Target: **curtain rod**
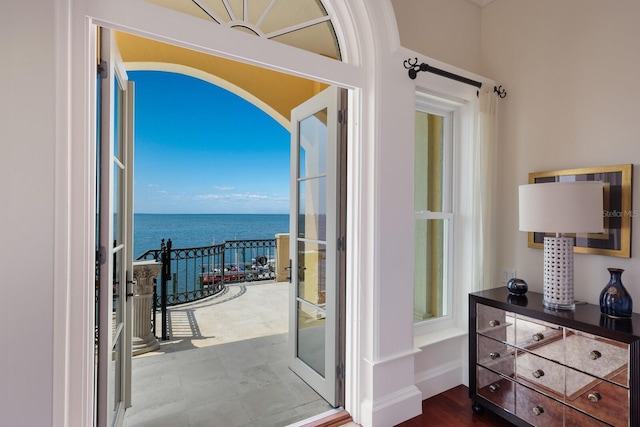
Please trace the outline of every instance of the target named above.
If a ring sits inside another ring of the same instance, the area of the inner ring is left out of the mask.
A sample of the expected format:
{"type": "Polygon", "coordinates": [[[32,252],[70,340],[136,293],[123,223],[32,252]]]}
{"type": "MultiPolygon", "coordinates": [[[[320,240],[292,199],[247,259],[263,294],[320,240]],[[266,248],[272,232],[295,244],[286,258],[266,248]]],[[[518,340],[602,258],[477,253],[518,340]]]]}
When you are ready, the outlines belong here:
{"type": "MultiPolygon", "coordinates": [[[[418,59],[417,57],[413,59],[408,59],[404,61],[404,67],[408,70],[408,74],[411,79],[415,79],[418,72],[425,71],[467,84],[478,88],[482,88],[482,82],[477,81],[437,68],[431,66],[425,63],[418,64],[418,59]]],[[[505,98],[507,94],[506,90],[500,86],[494,86],[494,92],[497,93],[500,98],[505,98]]]]}

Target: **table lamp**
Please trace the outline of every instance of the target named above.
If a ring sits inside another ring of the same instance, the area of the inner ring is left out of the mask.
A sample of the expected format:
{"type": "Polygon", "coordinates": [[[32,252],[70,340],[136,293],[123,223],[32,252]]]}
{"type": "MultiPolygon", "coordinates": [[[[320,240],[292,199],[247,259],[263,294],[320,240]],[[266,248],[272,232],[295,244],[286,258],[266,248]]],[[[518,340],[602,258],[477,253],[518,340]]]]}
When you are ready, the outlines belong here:
{"type": "Polygon", "coordinates": [[[599,181],[581,181],[579,182],[556,182],[521,185],[519,189],[519,231],[556,233],[556,237],[544,237],[544,274],[543,303],[545,307],[556,310],[575,310],[574,293],[574,270],[573,257],[574,237],[562,237],[561,233],[603,233],[603,183],[599,181]]]}

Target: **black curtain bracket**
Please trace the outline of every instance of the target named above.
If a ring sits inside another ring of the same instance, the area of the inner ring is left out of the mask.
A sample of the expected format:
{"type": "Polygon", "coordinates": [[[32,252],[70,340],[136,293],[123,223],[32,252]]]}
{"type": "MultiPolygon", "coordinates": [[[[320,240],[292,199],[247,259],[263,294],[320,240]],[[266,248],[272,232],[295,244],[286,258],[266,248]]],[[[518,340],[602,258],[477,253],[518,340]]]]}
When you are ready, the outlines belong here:
{"type": "MultiPolygon", "coordinates": [[[[425,63],[419,63],[417,56],[416,58],[404,60],[404,67],[408,70],[408,74],[411,79],[415,79],[418,72],[428,72],[457,81],[479,88],[481,89],[482,83],[435,67],[433,67],[425,63]]],[[[507,94],[506,90],[500,86],[494,86],[494,92],[497,93],[500,98],[505,98],[507,94]]]]}

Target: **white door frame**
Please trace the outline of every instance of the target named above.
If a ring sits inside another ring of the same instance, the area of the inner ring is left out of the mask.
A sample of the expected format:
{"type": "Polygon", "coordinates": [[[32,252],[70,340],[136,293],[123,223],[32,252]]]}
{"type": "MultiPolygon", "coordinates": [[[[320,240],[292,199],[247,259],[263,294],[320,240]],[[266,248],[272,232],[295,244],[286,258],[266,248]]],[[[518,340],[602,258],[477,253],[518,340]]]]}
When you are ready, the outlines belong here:
{"type": "Polygon", "coordinates": [[[103,260],[100,262],[98,334],[98,360],[103,362],[98,364],[98,397],[101,401],[114,395],[119,397],[117,410],[112,420],[113,410],[104,404],[98,407],[98,426],[122,426],[126,409],[131,406],[132,317],[133,309],[130,297],[133,269],[132,261],[133,164],[133,111],[134,105],[133,82],[129,81],[113,33],[106,28],[101,30],[100,45],[100,56],[103,73],[100,88],[100,165],[96,164],[100,174],[100,189],[99,230],[103,260]],[[115,351],[117,369],[110,363],[114,349],[114,337],[119,341],[119,349],[115,351]],[[116,230],[120,240],[117,246],[113,247],[116,230]],[[114,270],[116,257],[120,260],[119,270],[114,270]],[[118,288],[111,284],[117,273],[118,288]],[[116,376],[112,385],[110,381],[114,368],[116,376]],[[118,299],[113,298],[114,291],[119,293],[118,299]],[[118,172],[118,178],[114,181],[115,168],[118,172]],[[115,309],[120,315],[112,317],[115,309]],[[119,126],[116,131],[116,119],[119,126]],[[113,214],[118,212],[117,219],[113,214]],[[117,326],[118,321],[123,328],[117,326]]]}
{"type": "MultiPolygon", "coordinates": [[[[204,52],[352,89],[350,97],[348,205],[347,210],[347,301],[347,319],[359,319],[362,308],[371,305],[362,295],[363,284],[375,283],[375,250],[371,248],[369,232],[375,223],[370,210],[375,198],[371,159],[374,155],[377,136],[374,127],[375,108],[364,110],[361,105],[376,105],[380,102],[374,89],[383,84],[370,79],[370,67],[378,66],[377,51],[391,52],[399,45],[393,10],[389,0],[343,2],[329,0],[341,18],[348,47],[346,56],[352,64],[341,62],[230,30],[138,0],[55,0],[56,28],[55,40],[57,85],[56,112],[56,176],[55,239],[56,261],[54,313],[54,356],[53,419],[55,425],[91,425],[93,418],[93,291],[87,284],[93,282],[93,262],[95,243],[95,142],[94,91],[95,25],[102,25],[204,52]]],[[[346,380],[346,407],[357,422],[363,401],[372,402],[371,392],[361,385],[371,383],[372,371],[361,369],[362,357],[378,359],[378,348],[363,337],[372,333],[375,338],[377,326],[347,321],[346,380]],[[367,355],[362,355],[363,344],[368,348],[367,355]],[[359,380],[364,374],[369,380],[359,380]]]]}

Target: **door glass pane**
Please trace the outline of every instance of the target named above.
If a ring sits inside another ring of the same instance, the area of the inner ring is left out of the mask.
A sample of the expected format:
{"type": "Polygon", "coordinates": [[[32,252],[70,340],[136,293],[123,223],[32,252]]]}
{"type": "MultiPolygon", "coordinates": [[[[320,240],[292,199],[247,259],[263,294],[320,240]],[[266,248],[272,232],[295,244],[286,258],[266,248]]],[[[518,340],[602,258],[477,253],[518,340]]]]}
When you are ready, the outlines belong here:
{"type": "MultiPolygon", "coordinates": [[[[95,209],[96,207],[95,224],[95,269],[94,292],[95,313],[94,316],[94,328],[95,332],[94,339],[94,354],[99,354],[100,349],[98,335],[100,323],[100,266],[99,253],[101,244],[100,237],[101,213],[100,198],[101,200],[101,182],[100,178],[101,172],[102,128],[101,130],[102,110],[102,79],[97,73],[96,84],[96,165],[96,185],[95,190],[96,194],[95,209]]],[[[97,384],[99,375],[98,366],[98,357],[94,357],[94,380],[97,384]]],[[[96,411],[97,399],[94,399],[94,414],[96,411]]]]}
{"type": "MultiPolygon", "coordinates": [[[[112,295],[113,307],[112,315],[113,323],[112,321],[113,328],[112,333],[115,334],[118,326],[123,320],[123,309],[122,305],[124,296],[125,284],[123,278],[123,270],[124,266],[123,263],[122,250],[117,250],[113,256],[113,280],[112,284],[113,296],[112,295]]],[[[114,341],[116,338],[114,334],[114,341]]]]}
{"type": "Polygon", "coordinates": [[[303,146],[299,146],[299,152],[298,173],[298,177],[305,177],[307,176],[306,169],[306,152],[303,146]]]}
{"type": "Polygon", "coordinates": [[[111,399],[110,406],[112,408],[114,417],[117,412],[120,403],[122,399],[121,381],[122,353],[122,334],[118,334],[117,338],[114,342],[113,348],[111,354],[111,365],[109,371],[109,379],[113,392],[110,396],[111,399]]]}
{"type": "Polygon", "coordinates": [[[319,374],[323,377],[325,376],[325,330],[326,316],[324,310],[313,306],[298,302],[297,307],[298,322],[297,335],[297,356],[319,374]]]}
{"type": "Polygon", "coordinates": [[[327,177],[322,177],[305,180],[299,182],[299,205],[298,209],[299,213],[299,237],[307,239],[326,241],[326,235],[327,192],[327,177]]]}
{"type": "Polygon", "coordinates": [[[116,158],[121,158],[120,153],[121,144],[120,137],[120,122],[121,124],[120,112],[122,111],[121,104],[123,98],[121,92],[119,85],[119,79],[114,75],[114,97],[113,101],[114,115],[114,122],[113,137],[114,141],[113,154],[116,158]]]}
{"type": "Polygon", "coordinates": [[[122,209],[120,184],[122,183],[122,178],[123,170],[114,162],[113,169],[113,239],[114,247],[122,243],[122,229],[121,225],[122,215],[121,209],[122,209]]]}
{"type": "Polygon", "coordinates": [[[418,322],[431,318],[445,315],[443,302],[445,287],[446,247],[446,226],[449,220],[415,220],[415,247],[414,320],[418,322]]]}
{"type": "Polygon", "coordinates": [[[326,292],[326,245],[313,242],[298,242],[298,297],[316,305],[324,305],[326,292]]]}
{"type": "Polygon", "coordinates": [[[326,174],[327,170],[327,110],[326,108],[300,121],[299,126],[299,177],[301,178],[317,176],[326,174]]]}

